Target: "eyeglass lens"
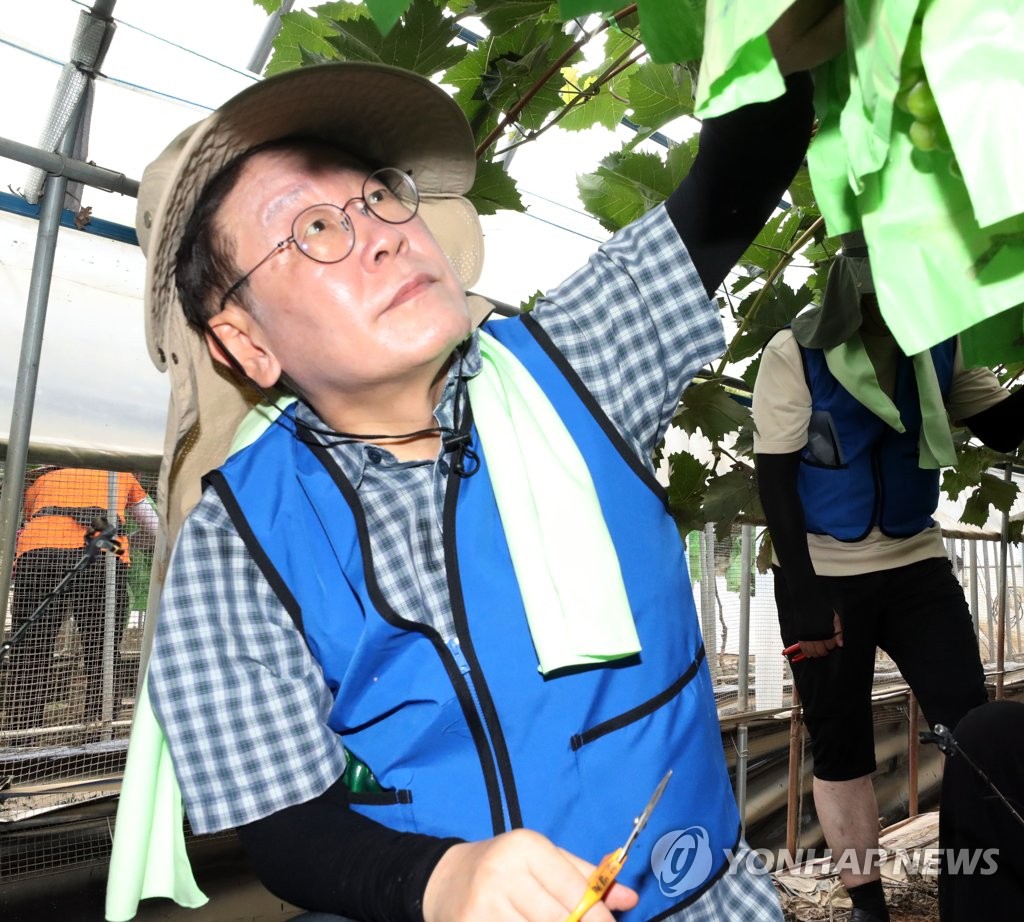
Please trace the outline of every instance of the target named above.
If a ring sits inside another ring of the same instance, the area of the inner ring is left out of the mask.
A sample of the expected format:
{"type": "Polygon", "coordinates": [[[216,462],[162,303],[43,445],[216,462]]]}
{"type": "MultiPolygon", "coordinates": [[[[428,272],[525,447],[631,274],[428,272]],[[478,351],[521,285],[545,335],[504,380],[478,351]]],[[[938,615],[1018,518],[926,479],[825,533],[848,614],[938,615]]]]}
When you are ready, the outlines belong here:
{"type": "MultiPolygon", "coordinates": [[[[295,218],[292,229],[295,242],[305,255],[319,262],[337,262],[349,254],[355,244],[355,232],[351,221],[343,208],[337,205],[324,203],[306,208],[295,218]]],[[[418,192],[411,178],[399,169],[385,168],[376,171],[367,178],[363,185],[361,197],[353,201],[361,201],[366,211],[385,223],[398,224],[407,222],[415,216],[419,202],[418,192]]]]}

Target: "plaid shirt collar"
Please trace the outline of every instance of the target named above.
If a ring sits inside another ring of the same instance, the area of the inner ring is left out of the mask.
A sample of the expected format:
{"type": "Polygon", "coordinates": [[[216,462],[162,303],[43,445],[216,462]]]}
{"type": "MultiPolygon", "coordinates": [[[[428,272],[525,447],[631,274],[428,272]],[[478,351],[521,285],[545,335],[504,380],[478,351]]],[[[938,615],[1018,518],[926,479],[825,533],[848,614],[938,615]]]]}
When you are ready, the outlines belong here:
{"type": "MultiPolygon", "coordinates": [[[[366,442],[342,442],[331,445],[329,436],[319,435],[320,440],[327,444],[332,458],[339,466],[351,484],[358,489],[363,480],[367,467],[398,469],[436,463],[432,461],[422,461],[400,462],[388,449],[366,442]]],[[[444,389],[437,405],[434,409],[434,417],[438,426],[454,428],[454,400],[459,376],[470,379],[480,372],[482,364],[477,331],[474,332],[461,349],[461,359],[458,351],[453,353],[453,359],[447,373],[444,389]]],[[[314,429],[329,429],[308,404],[300,401],[296,411],[297,418],[314,429]]]]}

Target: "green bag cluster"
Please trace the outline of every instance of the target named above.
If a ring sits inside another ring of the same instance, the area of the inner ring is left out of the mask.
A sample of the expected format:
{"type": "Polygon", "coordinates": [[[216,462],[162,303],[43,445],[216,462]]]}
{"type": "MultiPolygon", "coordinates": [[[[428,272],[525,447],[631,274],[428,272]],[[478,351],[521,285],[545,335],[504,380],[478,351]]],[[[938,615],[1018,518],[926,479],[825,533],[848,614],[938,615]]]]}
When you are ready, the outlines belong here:
{"type": "MultiPolygon", "coordinates": [[[[1019,113],[1024,112],[1024,82],[1020,78],[1020,62],[1024,57],[1024,5],[1017,0],[988,0],[982,5],[955,0],[846,0],[847,52],[822,67],[816,77],[816,105],[820,126],[808,155],[813,190],[831,236],[862,228],[868,241],[880,307],[902,350],[911,355],[960,333],[966,364],[973,365],[1024,360],[1024,173],[1016,166],[1024,141],[1019,113]]],[[[764,33],[794,0],[762,0],[756,5],[707,0],[704,50],[695,113],[706,118],[780,95],[784,85],[764,33]]]]}

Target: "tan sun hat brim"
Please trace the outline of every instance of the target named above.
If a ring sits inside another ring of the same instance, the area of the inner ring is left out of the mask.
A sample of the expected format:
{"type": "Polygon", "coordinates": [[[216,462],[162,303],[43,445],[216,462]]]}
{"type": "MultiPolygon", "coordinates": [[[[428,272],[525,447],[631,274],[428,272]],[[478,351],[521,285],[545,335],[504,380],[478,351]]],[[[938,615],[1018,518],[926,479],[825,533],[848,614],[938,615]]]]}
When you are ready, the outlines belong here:
{"type": "MultiPolygon", "coordinates": [[[[175,289],[174,264],[184,227],[206,184],[234,157],[261,143],[291,136],[322,139],[333,142],[370,164],[394,166],[411,172],[421,192],[421,214],[467,289],[477,280],[483,261],[482,231],[474,207],[463,197],[473,183],[476,165],[472,133],[460,108],[443,90],[425,78],[389,66],[346,62],[302,68],[261,81],[229,100],[206,119],[182,132],[145,171],[141,182],[136,223],[140,244],[147,255],[146,328],[150,358],[171,377],[170,402],[158,493],[161,518],[161,552],[155,560],[150,611],[155,613],[169,553],[183,519],[201,495],[201,477],[224,461],[237,426],[261,396],[212,359],[202,336],[187,323],[175,289]]],[[[470,296],[468,305],[475,325],[492,309],[483,299],[470,296]]],[[[153,619],[147,621],[147,650],[149,639],[153,619]]]]}
{"type": "Polygon", "coordinates": [[[478,279],[483,260],[482,233],[474,207],[462,196],[472,187],[476,165],[473,136],[462,110],[443,90],[424,77],[385,65],[344,62],[300,68],[266,79],[236,95],[204,120],[183,131],[144,172],[140,188],[136,222],[140,244],[147,257],[146,300],[146,333],[151,358],[160,370],[168,367],[167,321],[181,311],[174,280],[175,257],[187,221],[207,183],[232,159],[259,144],[291,136],[321,139],[334,143],[370,164],[394,166],[410,172],[422,194],[422,215],[467,289],[478,279]]]}

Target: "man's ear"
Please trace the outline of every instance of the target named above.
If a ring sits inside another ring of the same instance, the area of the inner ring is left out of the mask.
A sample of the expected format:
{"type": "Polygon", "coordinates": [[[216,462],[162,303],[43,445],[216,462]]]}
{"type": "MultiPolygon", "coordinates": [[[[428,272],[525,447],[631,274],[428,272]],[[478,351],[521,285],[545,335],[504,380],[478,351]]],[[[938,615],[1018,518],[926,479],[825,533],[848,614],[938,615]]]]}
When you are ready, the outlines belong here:
{"type": "Polygon", "coordinates": [[[282,368],[266,341],[261,327],[251,314],[235,304],[228,304],[222,311],[207,322],[206,341],[211,354],[215,360],[237,372],[240,366],[246,376],[262,388],[273,387],[281,377],[282,368]]]}

